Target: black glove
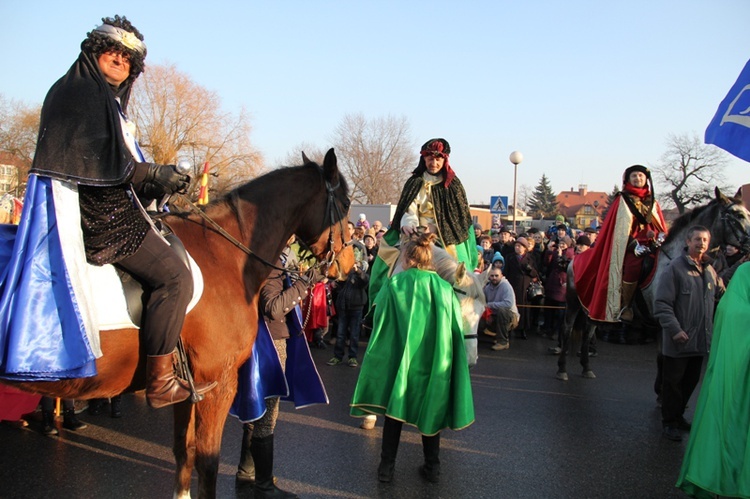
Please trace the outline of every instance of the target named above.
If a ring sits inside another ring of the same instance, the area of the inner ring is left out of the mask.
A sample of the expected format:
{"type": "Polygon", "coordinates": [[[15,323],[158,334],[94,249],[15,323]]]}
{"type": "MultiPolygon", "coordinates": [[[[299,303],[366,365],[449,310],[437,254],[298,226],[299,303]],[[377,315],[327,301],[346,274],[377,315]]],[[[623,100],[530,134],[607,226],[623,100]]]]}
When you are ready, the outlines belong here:
{"type": "Polygon", "coordinates": [[[180,193],[185,193],[190,183],[190,176],[179,173],[174,165],[168,165],[148,164],[148,169],[142,185],[142,191],[145,196],[154,199],[177,192],[180,193]]]}

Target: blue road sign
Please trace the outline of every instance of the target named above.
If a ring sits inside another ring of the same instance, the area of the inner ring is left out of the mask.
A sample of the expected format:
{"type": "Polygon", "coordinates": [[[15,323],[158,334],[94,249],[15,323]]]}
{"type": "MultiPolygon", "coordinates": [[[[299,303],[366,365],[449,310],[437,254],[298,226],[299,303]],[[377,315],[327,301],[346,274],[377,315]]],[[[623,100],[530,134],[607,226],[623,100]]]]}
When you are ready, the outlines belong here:
{"type": "Polygon", "coordinates": [[[507,215],[508,213],[508,196],[491,196],[490,211],[492,214],[507,215]]]}

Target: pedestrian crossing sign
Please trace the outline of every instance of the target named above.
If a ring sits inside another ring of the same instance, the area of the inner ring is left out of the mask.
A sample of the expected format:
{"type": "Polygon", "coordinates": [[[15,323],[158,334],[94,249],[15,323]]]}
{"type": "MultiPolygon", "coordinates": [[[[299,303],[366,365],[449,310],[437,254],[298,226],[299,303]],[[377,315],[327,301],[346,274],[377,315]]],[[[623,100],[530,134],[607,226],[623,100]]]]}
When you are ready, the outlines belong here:
{"type": "Polygon", "coordinates": [[[490,211],[492,214],[507,215],[508,213],[508,196],[491,196],[490,211]]]}

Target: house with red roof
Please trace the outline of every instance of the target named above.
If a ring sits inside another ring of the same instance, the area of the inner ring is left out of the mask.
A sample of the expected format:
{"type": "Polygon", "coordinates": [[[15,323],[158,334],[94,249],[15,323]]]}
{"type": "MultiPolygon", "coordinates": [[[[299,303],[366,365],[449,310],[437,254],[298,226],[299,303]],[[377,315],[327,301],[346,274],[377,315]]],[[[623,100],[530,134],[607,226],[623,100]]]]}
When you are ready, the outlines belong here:
{"type": "Polygon", "coordinates": [[[608,193],[604,192],[588,191],[587,185],[580,184],[577,191],[571,187],[569,191],[562,191],[556,197],[558,212],[564,216],[566,220],[572,227],[582,229],[589,227],[596,227],[600,225],[602,221],[602,215],[607,206],[608,193]]]}

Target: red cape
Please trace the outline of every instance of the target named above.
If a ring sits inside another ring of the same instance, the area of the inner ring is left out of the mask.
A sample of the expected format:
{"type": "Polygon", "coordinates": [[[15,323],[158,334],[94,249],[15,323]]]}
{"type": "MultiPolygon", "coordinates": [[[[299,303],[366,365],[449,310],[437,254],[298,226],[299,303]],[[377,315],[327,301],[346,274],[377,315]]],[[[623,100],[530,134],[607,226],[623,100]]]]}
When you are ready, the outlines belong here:
{"type": "MultiPolygon", "coordinates": [[[[613,201],[596,242],[592,248],[576,256],[573,262],[574,283],[581,304],[592,320],[607,322],[615,322],[617,317],[612,314],[612,307],[619,307],[620,288],[622,283],[622,271],[612,273],[611,268],[613,263],[612,254],[616,247],[622,248],[623,244],[627,245],[627,239],[634,232],[631,226],[627,235],[616,229],[619,210],[629,210],[625,204],[621,205],[622,196],[618,195],[613,201]],[[607,312],[608,302],[610,306],[609,318],[607,312]],[[612,304],[613,299],[616,303],[612,304]]],[[[655,233],[666,232],[666,225],[659,205],[655,202],[653,220],[650,227],[655,233]]],[[[641,285],[647,284],[653,276],[653,271],[641,285]]],[[[619,267],[623,265],[623,260],[619,260],[619,267]]],[[[646,231],[640,230],[641,235],[646,231]]]]}

